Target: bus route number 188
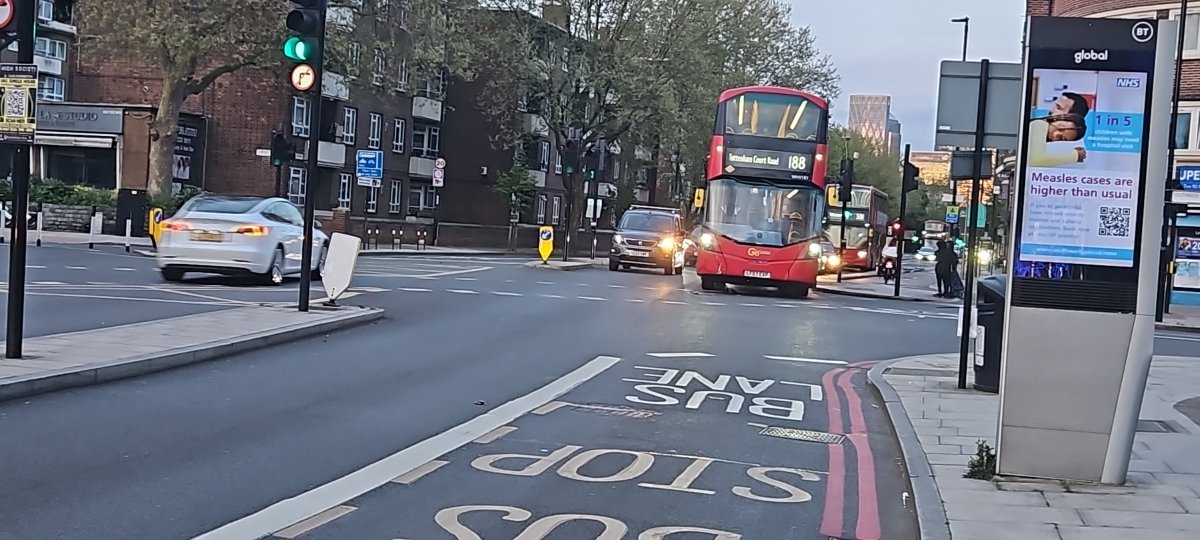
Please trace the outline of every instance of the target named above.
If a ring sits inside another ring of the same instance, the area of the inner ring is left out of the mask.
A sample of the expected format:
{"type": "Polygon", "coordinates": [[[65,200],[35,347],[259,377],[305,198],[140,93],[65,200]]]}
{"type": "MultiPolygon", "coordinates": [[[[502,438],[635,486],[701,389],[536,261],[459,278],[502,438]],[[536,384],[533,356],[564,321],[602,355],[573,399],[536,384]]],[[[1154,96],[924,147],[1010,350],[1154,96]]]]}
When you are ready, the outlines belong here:
{"type": "Polygon", "coordinates": [[[801,155],[791,155],[788,159],[788,165],[790,169],[797,170],[803,170],[807,169],[807,156],[801,155]]]}

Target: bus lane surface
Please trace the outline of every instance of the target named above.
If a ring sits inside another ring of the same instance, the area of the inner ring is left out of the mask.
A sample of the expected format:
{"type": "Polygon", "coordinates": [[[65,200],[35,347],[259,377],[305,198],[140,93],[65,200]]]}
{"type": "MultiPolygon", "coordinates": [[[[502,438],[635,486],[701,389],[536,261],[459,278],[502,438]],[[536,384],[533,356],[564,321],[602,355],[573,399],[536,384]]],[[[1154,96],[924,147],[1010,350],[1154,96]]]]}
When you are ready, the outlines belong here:
{"type": "Polygon", "coordinates": [[[336,539],[556,540],[843,539],[917,538],[915,519],[905,505],[906,480],[897,464],[890,432],[869,433],[868,424],[880,411],[864,393],[866,364],[830,360],[740,355],[737,359],[699,353],[674,353],[670,355],[611,358],[611,365],[566,394],[550,399],[458,448],[412,468],[378,488],[276,532],[273,538],[336,539]]]}

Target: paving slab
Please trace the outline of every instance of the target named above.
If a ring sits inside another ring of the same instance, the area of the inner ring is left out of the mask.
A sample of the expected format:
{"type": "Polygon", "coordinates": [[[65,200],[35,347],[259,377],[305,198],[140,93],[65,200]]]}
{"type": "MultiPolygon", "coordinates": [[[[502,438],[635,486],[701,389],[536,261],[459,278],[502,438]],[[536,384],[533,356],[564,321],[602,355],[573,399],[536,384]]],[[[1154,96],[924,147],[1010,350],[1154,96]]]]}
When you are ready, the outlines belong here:
{"type": "Polygon", "coordinates": [[[1140,432],[1136,434],[1134,458],[1126,485],[1117,486],[1004,477],[982,480],[963,478],[968,460],[976,453],[975,441],[986,440],[994,449],[999,411],[998,395],[957,388],[957,353],[897,359],[880,363],[869,372],[869,380],[880,392],[900,442],[912,483],[923,540],[994,540],[1015,539],[1100,540],[1136,538],[1172,539],[1200,539],[1200,467],[1195,467],[1195,450],[1200,447],[1200,426],[1175,406],[1200,393],[1200,358],[1155,356],[1142,408],[1143,420],[1158,420],[1174,427],[1174,433],[1140,432]]]}
{"type": "Polygon", "coordinates": [[[259,305],[234,308],[206,313],[92,330],[25,339],[22,344],[22,358],[0,361],[0,400],[10,399],[141,375],[324,333],[382,318],[383,309],[348,306],[333,307],[314,306],[307,312],[299,312],[294,306],[259,305]]]}

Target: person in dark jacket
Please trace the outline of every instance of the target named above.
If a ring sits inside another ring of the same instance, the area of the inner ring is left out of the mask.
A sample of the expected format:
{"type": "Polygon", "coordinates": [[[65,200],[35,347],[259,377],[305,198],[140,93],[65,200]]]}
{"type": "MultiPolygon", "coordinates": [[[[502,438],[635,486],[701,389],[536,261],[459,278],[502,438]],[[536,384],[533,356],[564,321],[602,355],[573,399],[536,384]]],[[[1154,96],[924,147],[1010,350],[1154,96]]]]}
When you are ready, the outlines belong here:
{"type": "Polygon", "coordinates": [[[937,297],[945,297],[951,294],[951,275],[959,261],[958,256],[946,241],[939,240],[937,243],[935,270],[935,274],[938,290],[937,297]]]}

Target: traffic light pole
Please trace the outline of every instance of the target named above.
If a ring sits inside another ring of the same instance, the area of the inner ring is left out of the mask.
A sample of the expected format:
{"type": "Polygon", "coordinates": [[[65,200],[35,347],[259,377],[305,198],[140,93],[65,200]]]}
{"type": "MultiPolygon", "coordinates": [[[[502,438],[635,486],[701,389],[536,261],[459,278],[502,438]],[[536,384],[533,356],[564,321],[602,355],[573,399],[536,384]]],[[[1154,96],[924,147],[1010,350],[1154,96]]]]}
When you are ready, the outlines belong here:
{"type": "MultiPolygon", "coordinates": [[[[28,192],[30,177],[30,155],[32,144],[16,144],[12,168],[12,229],[10,249],[6,333],[6,358],[14,359],[22,357],[28,221],[28,192]]],[[[34,64],[34,54],[35,0],[17,0],[16,13],[16,33],[18,45],[17,60],[18,64],[34,64]]]]}
{"type": "Polygon", "coordinates": [[[598,200],[598,186],[601,179],[605,177],[605,167],[606,163],[607,143],[602,137],[598,142],[598,162],[595,176],[588,181],[588,199],[587,203],[588,213],[592,214],[589,218],[589,222],[591,234],[591,247],[590,258],[594,260],[596,257],[597,243],[597,232],[596,230],[600,212],[598,200]]]}
{"type": "Polygon", "coordinates": [[[328,0],[317,0],[320,4],[318,9],[319,17],[316,43],[312,64],[314,70],[315,82],[308,92],[311,103],[311,112],[310,126],[316,126],[310,129],[307,156],[307,175],[308,185],[305,190],[304,209],[303,215],[304,227],[302,249],[302,267],[298,309],[302,312],[309,311],[311,276],[310,268],[313,260],[313,239],[315,235],[315,194],[322,192],[318,189],[312,189],[319,185],[319,173],[318,152],[320,139],[323,63],[328,0]]]}
{"type": "Polygon", "coordinates": [[[904,245],[905,244],[900,236],[905,229],[904,225],[904,219],[906,214],[907,188],[906,181],[909,174],[908,170],[910,161],[911,145],[906,143],[904,153],[904,164],[905,164],[900,193],[900,201],[898,222],[901,226],[895,238],[897,252],[896,261],[896,277],[894,285],[894,297],[899,297],[901,294],[901,281],[903,273],[902,268],[904,245]]]}
{"type": "Polygon", "coordinates": [[[838,268],[837,281],[840,284],[843,280],[843,271],[845,267],[847,242],[846,237],[847,222],[848,202],[852,194],[853,176],[853,159],[845,158],[842,167],[842,177],[839,184],[839,197],[841,209],[840,220],[840,249],[841,263],[838,268]]]}

